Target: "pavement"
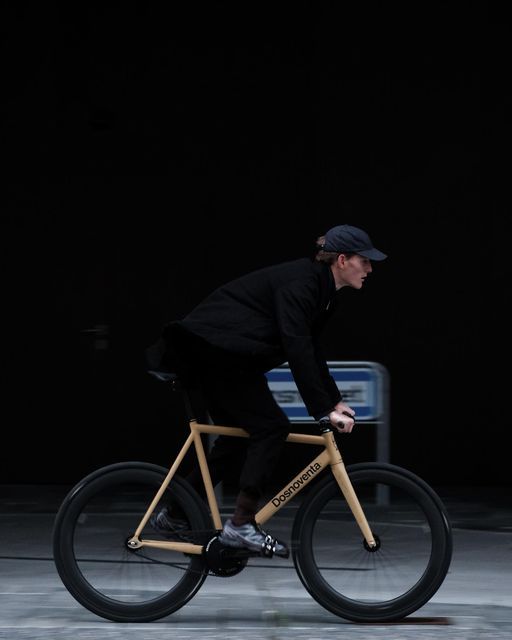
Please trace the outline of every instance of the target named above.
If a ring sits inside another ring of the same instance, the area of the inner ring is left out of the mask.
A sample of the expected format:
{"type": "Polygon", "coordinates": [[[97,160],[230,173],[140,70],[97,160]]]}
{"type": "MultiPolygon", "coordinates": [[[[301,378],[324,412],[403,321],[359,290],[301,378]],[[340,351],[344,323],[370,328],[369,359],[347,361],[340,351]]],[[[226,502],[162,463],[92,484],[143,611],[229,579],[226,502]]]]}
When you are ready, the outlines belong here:
{"type": "MultiPolygon", "coordinates": [[[[79,605],[66,591],[55,569],[51,548],[51,534],[56,511],[69,488],[65,486],[0,485],[0,639],[105,640],[216,639],[296,639],[355,638],[479,640],[512,638],[512,488],[436,488],[447,507],[453,527],[454,551],[450,570],[441,588],[425,606],[401,622],[384,624],[356,624],[337,617],[325,610],[312,599],[301,584],[291,560],[254,560],[239,574],[230,578],[209,577],[194,598],[176,613],[153,623],[137,624],[120,624],[101,619],[79,605]]],[[[283,510],[273,521],[272,532],[285,536],[294,515],[290,507],[283,510]]],[[[231,510],[230,497],[225,495],[223,513],[231,510]]]]}

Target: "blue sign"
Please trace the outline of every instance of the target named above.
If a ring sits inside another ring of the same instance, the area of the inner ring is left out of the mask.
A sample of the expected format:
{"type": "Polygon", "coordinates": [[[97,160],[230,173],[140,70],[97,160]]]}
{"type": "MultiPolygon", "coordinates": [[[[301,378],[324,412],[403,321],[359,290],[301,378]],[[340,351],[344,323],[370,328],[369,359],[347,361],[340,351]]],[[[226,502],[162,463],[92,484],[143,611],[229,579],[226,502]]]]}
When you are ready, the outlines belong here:
{"type": "MultiPolygon", "coordinates": [[[[370,421],[378,419],[382,412],[382,387],[381,374],[378,368],[370,363],[356,363],[344,364],[340,362],[328,362],[329,370],[343,396],[343,400],[355,411],[356,419],[360,421],[370,421]]],[[[270,371],[266,374],[270,390],[278,403],[292,422],[311,422],[315,420],[308,413],[295,383],[289,366],[284,365],[270,371]]]]}

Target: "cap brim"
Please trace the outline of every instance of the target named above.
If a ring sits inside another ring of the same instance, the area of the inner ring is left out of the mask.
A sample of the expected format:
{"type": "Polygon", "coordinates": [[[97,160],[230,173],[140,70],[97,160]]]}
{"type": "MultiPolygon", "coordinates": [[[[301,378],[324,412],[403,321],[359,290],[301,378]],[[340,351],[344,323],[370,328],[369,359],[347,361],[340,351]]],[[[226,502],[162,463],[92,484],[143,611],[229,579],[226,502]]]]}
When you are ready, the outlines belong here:
{"type": "Polygon", "coordinates": [[[381,261],[387,258],[387,255],[375,248],[370,249],[357,252],[360,255],[374,261],[381,261]]]}

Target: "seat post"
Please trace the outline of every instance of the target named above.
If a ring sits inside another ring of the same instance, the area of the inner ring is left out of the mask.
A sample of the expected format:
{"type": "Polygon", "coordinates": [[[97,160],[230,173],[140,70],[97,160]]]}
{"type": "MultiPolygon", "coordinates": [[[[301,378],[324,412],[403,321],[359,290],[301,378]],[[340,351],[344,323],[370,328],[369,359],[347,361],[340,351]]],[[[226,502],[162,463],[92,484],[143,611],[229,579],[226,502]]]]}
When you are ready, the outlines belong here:
{"type": "Polygon", "coordinates": [[[189,392],[188,391],[178,378],[177,378],[172,381],[172,390],[180,392],[182,396],[188,420],[191,421],[195,420],[195,414],[192,405],[189,392]]]}

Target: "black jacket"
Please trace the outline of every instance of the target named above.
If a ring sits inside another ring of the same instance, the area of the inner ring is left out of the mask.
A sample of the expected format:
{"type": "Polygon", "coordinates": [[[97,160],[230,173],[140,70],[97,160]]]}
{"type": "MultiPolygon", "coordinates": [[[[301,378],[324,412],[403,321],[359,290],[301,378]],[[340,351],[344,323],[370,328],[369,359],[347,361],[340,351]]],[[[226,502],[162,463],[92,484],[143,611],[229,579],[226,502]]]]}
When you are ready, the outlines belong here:
{"type": "Polygon", "coordinates": [[[329,371],[319,345],[319,337],[326,320],[333,311],[336,291],[333,276],[329,266],[305,258],[261,269],[243,276],[222,286],[209,295],[183,319],[172,324],[200,337],[218,348],[251,359],[263,370],[267,371],[287,361],[302,398],[310,415],[318,419],[328,414],[341,399],[341,395],[329,371]]]}

